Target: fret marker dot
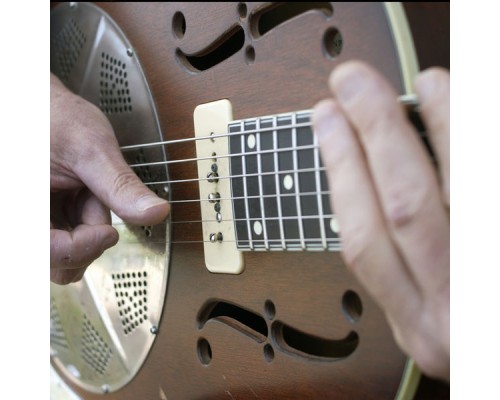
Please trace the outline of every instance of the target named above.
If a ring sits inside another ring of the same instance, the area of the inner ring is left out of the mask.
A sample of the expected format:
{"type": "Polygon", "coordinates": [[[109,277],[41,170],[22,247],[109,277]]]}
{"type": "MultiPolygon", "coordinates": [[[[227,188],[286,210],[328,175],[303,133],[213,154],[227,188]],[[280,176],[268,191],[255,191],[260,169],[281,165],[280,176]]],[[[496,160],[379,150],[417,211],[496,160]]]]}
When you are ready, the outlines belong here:
{"type": "Polygon", "coordinates": [[[255,147],[256,141],[255,135],[251,134],[250,134],[247,139],[247,145],[249,149],[253,149],[255,147]]]}
{"type": "Polygon", "coordinates": [[[339,233],[339,231],[340,231],[338,222],[335,216],[330,220],[330,229],[335,233],[339,233]]]}
{"type": "Polygon", "coordinates": [[[283,184],[286,190],[291,190],[293,186],[294,182],[292,176],[290,175],[286,175],[283,180],[283,184]]]}
{"type": "Polygon", "coordinates": [[[260,235],[262,234],[262,225],[259,221],[255,221],[253,225],[253,227],[255,234],[259,236],[260,235]]]}

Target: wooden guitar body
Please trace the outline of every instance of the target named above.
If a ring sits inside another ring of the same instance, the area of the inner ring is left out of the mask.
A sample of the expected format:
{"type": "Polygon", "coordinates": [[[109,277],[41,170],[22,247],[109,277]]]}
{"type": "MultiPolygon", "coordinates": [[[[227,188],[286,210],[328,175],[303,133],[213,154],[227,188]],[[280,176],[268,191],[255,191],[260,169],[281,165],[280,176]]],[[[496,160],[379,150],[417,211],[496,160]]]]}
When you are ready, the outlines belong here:
{"type": "MultiPolygon", "coordinates": [[[[105,395],[112,400],[153,399],[392,399],[397,397],[408,360],[398,348],[382,312],[347,269],[338,251],[243,251],[244,271],[239,274],[213,274],[206,269],[201,225],[198,221],[202,219],[199,202],[179,202],[188,199],[199,199],[198,182],[173,182],[197,178],[197,162],[183,162],[168,165],[172,201],[169,273],[163,309],[153,345],[137,375],[123,387],[105,395]]],[[[407,91],[400,60],[384,5],[380,3],[304,3],[296,10],[288,3],[273,9],[268,3],[97,3],[121,28],[134,48],[150,87],[165,142],[194,137],[193,112],[198,105],[224,99],[230,100],[235,120],[309,109],[318,101],[329,96],[327,81],[330,72],[337,64],[350,59],[364,60],[378,68],[402,95],[407,91]]],[[[168,160],[183,160],[197,157],[194,141],[165,145],[168,160]]],[[[102,395],[87,391],[72,382],[67,382],[82,399],[100,399],[102,395]]],[[[417,50],[426,47],[415,37],[417,50]]],[[[441,7],[435,15],[441,17],[447,12],[441,7]]],[[[415,5],[408,15],[417,15],[415,5]]],[[[142,143],[139,131],[136,143],[142,143]]]]}

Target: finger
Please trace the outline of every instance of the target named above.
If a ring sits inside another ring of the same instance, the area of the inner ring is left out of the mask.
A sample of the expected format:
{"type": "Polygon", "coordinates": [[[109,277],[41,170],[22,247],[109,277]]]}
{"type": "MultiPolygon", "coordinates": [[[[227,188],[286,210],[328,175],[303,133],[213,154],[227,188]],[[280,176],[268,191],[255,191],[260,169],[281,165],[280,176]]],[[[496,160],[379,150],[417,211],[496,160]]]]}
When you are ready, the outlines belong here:
{"type": "Polygon", "coordinates": [[[70,231],[51,229],[51,235],[50,244],[51,248],[50,255],[51,268],[70,269],[86,267],[96,259],[108,248],[116,244],[118,240],[118,234],[114,228],[108,225],[79,225],[74,230],[70,231]]]}
{"type": "Polygon", "coordinates": [[[446,210],[442,202],[436,174],[415,131],[409,123],[397,101],[397,96],[386,80],[371,68],[358,62],[351,62],[342,65],[333,72],[330,78],[331,89],[358,135],[361,144],[365,152],[368,165],[383,212],[392,237],[416,280],[422,289],[437,292],[449,283],[449,268],[442,268],[449,265],[449,222],[446,210]]]}
{"type": "Polygon", "coordinates": [[[388,312],[398,316],[412,314],[408,307],[412,308],[418,306],[419,294],[389,236],[367,167],[362,150],[354,133],[336,102],[331,99],[320,103],[314,108],[314,130],[317,135],[323,163],[326,169],[333,208],[337,216],[341,230],[343,254],[347,264],[372,295],[388,312]]]}
{"type": "Polygon", "coordinates": [[[120,217],[130,223],[149,225],[161,222],[168,215],[169,207],[167,201],[159,197],[155,193],[145,186],[124,160],[116,140],[107,133],[102,133],[103,141],[99,147],[99,151],[82,151],[81,159],[75,165],[75,171],[82,181],[97,197],[120,217]]]}
{"type": "Polygon", "coordinates": [[[82,190],[79,195],[77,207],[79,215],[78,220],[79,224],[92,225],[102,225],[106,224],[111,225],[111,217],[109,208],[102,203],[93,193],[88,190],[82,190]]]}
{"type": "Polygon", "coordinates": [[[87,268],[71,269],[62,269],[57,268],[51,269],[50,276],[51,281],[55,283],[60,285],[64,285],[75,282],[81,280],[87,268]]]}
{"type": "Polygon", "coordinates": [[[423,72],[417,76],[415,83],[415,87],[419,100],[420,111],[424,122],[427,128],[427,132],[438,160],[443,195],[443,199],[449,208],[450,202],[450,188],[449,184],[450,180],[450,87],[449,74],[446,70],[439,68],[433,68],[423,72]]]}

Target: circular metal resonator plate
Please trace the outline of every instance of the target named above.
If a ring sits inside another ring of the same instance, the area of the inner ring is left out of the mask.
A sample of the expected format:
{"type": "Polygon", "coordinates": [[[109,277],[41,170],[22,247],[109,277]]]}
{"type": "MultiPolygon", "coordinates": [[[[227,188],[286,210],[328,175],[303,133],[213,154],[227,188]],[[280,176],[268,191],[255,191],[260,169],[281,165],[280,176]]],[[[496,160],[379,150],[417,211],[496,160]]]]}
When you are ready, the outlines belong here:
{"type": "MultiPolygon", "coordinates": [[[[113,214],[113,224],[120,234],[119,244],[104,253],[87,271],[82,281],[65,286],[51,285],[50,313],[51,325],[51,363],[60,375],[86,390],[99,393],[117,390],[133,378],[143,363],[153,343],[163,307],[167,284],[169,255],[170,219],[157,226],[131,226],[113,214]]],[[[100,8],[88,3],[67,3],[54,8],[51,13],[51,71],[71,90],[99,107],[110,120],[121,146],[158,142],[163,140],[153,100],[144,75],[134,51],[121,30],[100,8]]],[[[150,188],[163,198],[168,198],[168,185],[151,183],[168,181],[167,169],[164,164],[135,168],[136,172],[144,182],[150,182],[150,188]]],[[[144,164],[167,160],[163,147],[143,147],[136,150],[123,152],[128,164],[144,164]]]]}

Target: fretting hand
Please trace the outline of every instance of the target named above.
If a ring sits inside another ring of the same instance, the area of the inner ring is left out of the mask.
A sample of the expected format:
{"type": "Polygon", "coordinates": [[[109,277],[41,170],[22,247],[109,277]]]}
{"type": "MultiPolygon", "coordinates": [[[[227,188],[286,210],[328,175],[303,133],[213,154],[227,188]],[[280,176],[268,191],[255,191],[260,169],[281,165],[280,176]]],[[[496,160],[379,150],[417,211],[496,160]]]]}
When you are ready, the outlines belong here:
{"type": "Polygon", "coordinates": [[[431,376],[449,380],[450,364],[450,267],[449,120],[449,72],[434,68],[420,74],[415,82],[422,117],[439,164],[439,174],[434,168],[416,132],[407,119],[394,90],[380,74],[367,65],[359,62],[350,62],[339,66],[331,73],[329,84],[334,98],[319,103],[314,109],[314,124],[332,195],[332,208],[336,213],[340,225],[344,258],[348,267],[368,290],[385,312],[399,346],[415,360],[423,372],[431,376]]]}

